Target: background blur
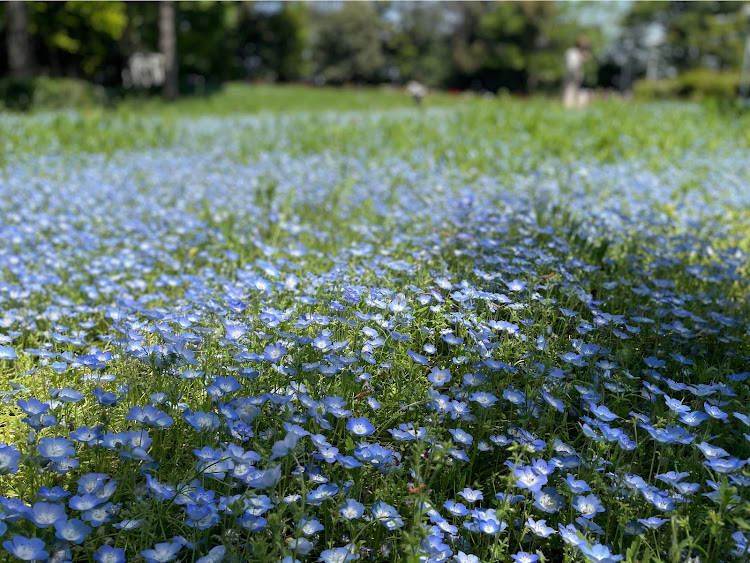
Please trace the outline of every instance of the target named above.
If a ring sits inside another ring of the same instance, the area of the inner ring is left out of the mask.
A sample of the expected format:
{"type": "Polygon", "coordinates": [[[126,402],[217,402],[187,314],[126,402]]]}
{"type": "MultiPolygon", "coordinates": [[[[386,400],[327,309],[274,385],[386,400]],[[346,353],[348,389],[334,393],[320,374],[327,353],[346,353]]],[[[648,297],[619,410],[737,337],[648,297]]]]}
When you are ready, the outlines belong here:
{"type": "Polygon", "coordinates": [[[7,2],[0,5],[0,43],[4,48],[0,61],[0,100],[7,109],[47,108],[112,103],[131,97],[162,95],[168,98],[208,95],[230,82],[291,82],[315,85],[403,85],[414,79],[433,89],[528,95],[558,95],[564,75],[563,53],[583,34],[590,40],[592,56],[586,66],[585,86],[604,96],[735,98],[740,89],[743,55],[747,49],[749,9],[741,2],[320,2],[65,2],[7,2]]]}

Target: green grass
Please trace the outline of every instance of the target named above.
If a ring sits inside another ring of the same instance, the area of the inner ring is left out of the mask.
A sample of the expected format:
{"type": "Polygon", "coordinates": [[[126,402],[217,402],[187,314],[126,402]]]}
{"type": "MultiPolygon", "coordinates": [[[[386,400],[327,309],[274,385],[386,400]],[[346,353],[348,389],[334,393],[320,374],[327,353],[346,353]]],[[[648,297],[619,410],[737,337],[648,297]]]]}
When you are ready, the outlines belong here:
{"type": "MultiPolygon", "coordinates": [[[[74,561],[88,561],[105,541],[127,550],[128,560],[177,534],[201,544],[195,552],[182,549],[179,561],[193,561],[215,545],[226,545],[229,561],[277,561],[288,554],[302,516],[316,515],[324,525],[307,560],[348,542],[373,551],[372,560],[416,562],[429,523],[421,502],[430,502],[463,536],[450,546],[490,561],[505,561],[522,549],[555,561],[580,561],[582,553],[559,540],[538,538],[516,521],[547,519],[549,525],[570,524],[578,515],[562,476],[568,472],[586,481],[607,510],[594,518],[604,534],[586,533],[588,543],[604,543],[631,562],[729,559],[733,533],[746,528],[750,506],[744,488],[707,469],[695,445],[655,442],[630,412],[643,413],[658,429],[682,423],[661,397],[643,392],[645,381],[701,412],[706,399],[676,388],[680,383],[728,385],[737,395],[718,395],[726,412],[747,413],[748,388],[729,377],[746,369],[750,311],[747,252],[750,205],[742,190],[750,181],[745,155],[750,145],[748,116],[729,117],[697,105],[600,102],[581,112],[567,112],[551,101],[435,96],[419,109],[401,92],[233,86],[207,100],[129,102],[112,110],[1,117],[0,228],[8,244],[0,254],[0,306],[10,319],[1,324],[19,358],[0,362],[0,390],[7,392],[0,416],[0,440],[23,451],[18,474],[0,475],[0,494],[38,502],[38,486],[60,485],[75,493],[80,474],[103,471],[119,482],[111,501],[122,505],[114,520],[144,519],[132,533],[101,525],[80,545],[72,545],[74,561]],[[214,376],[238,375],[237,368],[258,369],[258,378],[238,378],[243,386],[220,400],[280,393],[292,382],[305,385],[312,400],[341,396],[354,416],[367,416],[377,430],[363,439],[346,429],[347,416],[324,415],[331,428],[317,422],[309,406],[293,398],[294,410],[266,400],[252,423],[254,435],[244,443],[223,424],[214,430],[197,431],[183,418],[184,410],[218,412],[218,400],[206,391],[214,376]],[[273,503],[264,531],[247,532],[228,513],[206,530],[190,526],[181,505],[147,492],[145,474],[173,487],[195,479],[218,496],[267,494],[273,503]],[[146,428],[154,442],[147,450],[156,463],[129,459],[103,447],[76,445],[81,469],[58,474],[36,448],[41,438],[70,433],[83,424],[115,432],[146,428]],[[262,492],[197,470],[194,449],[230,442],[258,452],[263,469],[280,463],[283,475],[275,486],[262,492]],[[359,441],[380,442],[402,457],[388,472],[369,464],[353,470],[315,458],[321,448],[306,437],[287,455],[267,461],[292,414],[308,417],[298,424],[323,436],[344,455],[353,455],[359,441]],[[575,448],[581,464],[549,477],[566,504],[555,514],[541,512],[507,467],[553,457],[555,438],[575,448]],[[722,486],[716,504],[699,494],[663,513],[619,482],[636,473],[653,486],[669,489],[655,474],[686,470],[706,494],[708,478],[722,486]],[[469,532],[442,508],[466,486],[483,491],[482,507],[495,509],[509,529],[496,535],[469,532]],[[637,444],[633,450],[586,436],[581,423],[593,408],[581,397],[588,391],[620,417],[615,423],[637,444]],[[30,439],[17,399],[49,400],[52,387],[81,390],[82,402],[50,405],[59,426],[37,430],[30,439]],[[389,531],[375,520],[346,522],[336,514],[346,496],[370,506],[380,500],[397,507],[405,526],[389,531]],[[449,368],[453,380],[439,391],[468,404],[475,420],[438,414],[428,395],[431,367],[449,368]],[[315,464],[344,491],[319,506],[280,502],[286,495],[304,495],[321,484],[295,469],[315,464]],[[164,393],[168,401],[153,400],[175,423],[164,430],[126,419],[131,408],[149,404],[153,393],[164,393]],[[59,374],[51,362],[72,363],[93,345],[116,356],[101,370],[69,365],[59,374]],[[279,340],[289,351],[278,363],[237,357],[236,350],[259,354],[279,340]],[[409,421],[426,429],[427,440],[397,441],[387,431],[409,421]],[[628,536],[626,526],[655,514],[670,520],[657,531],[628,536]],[[194,380],[180,378],[191,358],[172,342],[182,338],[204,375],[194,380]],[[598,349],[581,366],[560,357],[586,343],[598,349]],[[501,403],[486,410],[465,396],[475,391],[494,393],[501,403]],[[121,403],[105,408],[92,398],[96,386],[119,395],[121,403]],[[324,353],[305,342],[321,335],[344,346],[324,353]],[[644,358],[653,355],[668,362],[655,374],[645,374],[644,358]],[[247,326],[239,342],[227,342],[225,323],[247,326]],[[517,439],[483,452],[476,445],[501,435],[517,439]],[[471,432],[472,447],[459,446],[447,429],[471,432]],[[343,367],[332,377],[307,368],[315,362],[343,367]],[[519,438],[526,430],[545,443],[535,453],[519,438]],[[502,399],[511,387],[522,391],[533,404],[502,399]],[[475,387],[463,387],[463,377],[478,372],[488,378],[475,387]],[[115,373],[113,382],[82,381],[82,375],[115,373]],[[560,412],[541,399],[544,390],[565,403],[560,412]],[[522,495],[512,507],[494,498],[499,492],[522,495]],[[47,346],[56,357],[47,359],[22,351],[47,346]],[[407,350],[426,353],[429,367],[413,361],[407,350]],[[444,330],[465,340],[458,345],[440,338],[444,330]],[[599,310],[625,319],[601,324],[599,310]],[[670,353],[689,357],[693,366],[682,365],[670,353]],[[382,408],[373,410],[365,398],[377,398],[382,408]],[[550,374],[552,367],[566,370],[563,379],[550,374]],[[526,283],[527,289],[510,288],[512,279],[526,283]],[[450,448],[467,450],[466,462],[450,448]],[[139,359],[142,346],[156,347],[139,359]]],[[[750,449],[731,413],[729,423],[712,418],[687,430],[745,460],[750,449]]],[[[7,534],[39,535],[50,546],[55,531],[20,518],[7,534]]]]}

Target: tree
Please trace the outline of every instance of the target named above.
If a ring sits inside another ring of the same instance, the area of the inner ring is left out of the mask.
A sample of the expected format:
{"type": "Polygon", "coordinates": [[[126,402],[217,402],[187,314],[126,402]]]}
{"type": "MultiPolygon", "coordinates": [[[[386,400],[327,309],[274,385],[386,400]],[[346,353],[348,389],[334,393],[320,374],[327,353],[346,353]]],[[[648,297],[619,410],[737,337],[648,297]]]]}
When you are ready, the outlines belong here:
{"type": "Polygon", "coordinates": [[[178,91],[178,75],[176,51],[175,12],[174,2],[162,0],[159,4],[159,47],[160,51],[164,57],[165,73],[165,81],[163,87],[163,94],[166,99],[171,101],[176,99],[178,91]]]}
{"type": "Polygon", "coordinates": [[[89,79],[101,84],[114,85],[118,83],[124,57],[118,45],[128,22],[125,2],[105,2],[68,1],[64,2],[32,2],[28,4],[30,29],[35,45],[40,71],[53,77],[64,76],[89,79]]]}
{"type": "Polygon", "coordinates": [[[659,76],[680,73],[701,67],[719,71],[726,70],[737,70],[740,64],[745,37],[746,23],[742,11],[742,2],[726,1],[687,2],[673,0],[669,2],[635,2],[625,19],[623,32],[616,46],[617,50],[626,52],[635,61],[637,72],[642,75],[649,61],[657,61],[660,68],[659,76]],[[657,34],[660,41],[652,41],[657,34]]]}
{"type": "Polygon", "coordinates": [[[346,2],[341,9],[334,11],[317,11],[314,18],[316,31],[313,43],[313,59],[317,67],[317,75],[327,82],[338,84],[349,82],[371,83],[380,81],[385,75],[386,61],[383,49],[383,30],[382,22],[372,3],[346,2]]]}
{"type": "Polygon", "coordinates": [[[13,78],[22,79],[30,78],[32,74],[32,53],[29,38],[27,10],[25,2],[14,0],[6,2],[7,32],[7,41],[8,63],[10,73],[13,78]]]}

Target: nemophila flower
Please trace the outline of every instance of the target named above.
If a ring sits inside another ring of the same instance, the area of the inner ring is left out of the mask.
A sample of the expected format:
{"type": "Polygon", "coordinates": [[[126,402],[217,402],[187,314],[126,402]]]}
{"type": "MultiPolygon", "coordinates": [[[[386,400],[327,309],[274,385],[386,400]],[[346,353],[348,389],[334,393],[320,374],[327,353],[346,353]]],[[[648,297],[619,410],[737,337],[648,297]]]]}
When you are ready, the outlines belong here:
{"type": "Polygon", "coordinates": [[[346,428],[355,435],[360,437],[369,435],[375,432],[376,428],[370,422],[367,418],[363,417],[361,418],[350,418],[347,423],[346,428]]]}
{"type": "Polygon", "coordinates": [[[101,504],[104,500],[90,494],[86,494],[82,495],[76,495],[70,498],[68,504],[71,509],[79,511],[87,511],[101,504]]]}
{"type": "Polygon", "coordinates": [[[62,519],[55,522],[54,525],[56,531],[55,536],[59,539],[72,542],[76,544],[81,544],[84,540],[91,532],[92,528],[86,525],[84,522],[77,518],[74,518],[66,520],[62,519]]]}
{"type": "Polygon", "coordinates": [[[128,531],[136,529],[140,527],[144,519],[127,519],[112,525],[113,528],[125,531],[128,531]]]}
{"type": "Polygon", "coordinates": [[[572,523],[566,526],[558,523],[558,530],[562,538],[566,544],[578,547],[588,544],[586,540],[575,527],[572,523]]]}
{"type": "Polygon", "coordinates": [[[539,561],[538,555],[525,552],[520,552],[511,555],[511,557],[515,563],[535,563],[539,561]]]}
{"type": "Polygon", "coordinates": [[[616,563],[624,559],[624,556],[620,555],[613,555],[610,551],[609,547],[605,545],[597,544],[590,547],[586,542],[578,547],[587,559],[589,561],[593,563],[616,563]]]}
{"type": "Polygon", "coordinates": [[[561,400],[554,397],[549,393],[544,390],[540,391],[540,395],[544,400],[548,404],[556,410],[561,413],[565,411],[565,403],[561,400]]]}
{"type": "Polygon", "coordinates": [[[503,398],[515,405],[519,405],[523,404],[526,400],[526,395],[521,391],[516,389],[512,386],[508,386],[503,393],[503,398]]]}
{"type": "Polygon", "coordinates": [[[83,512],[80,517],[89,523],[94,527],[98,527],[110,521],[112,518],[116,508],[111,502],[106,502],[83,512]]]}
{"type": "Polygon", "coordinates": [[[472,531],[483,533],[489,535],[494,535],[505,530],[507,528],[507,524],[499,519],[495,510],[493,509],[474,509],[471,514],[473,519],[472,523],[468,524],[466,523],[463,525],[472,531]]]}
{"type": "Polygon", "coordinates": [[[644,526],[651,529],[657,529],[670,520],[662,518],[653,516],[655,517],[650,517],[646,519],[638,519],[637,521],[644,526]]]}
{"type": "Polygon", "coordinates": [[[41,539],[35,538],[28,538],[18,535],[14,535],[12,540],[4,541],[2,546],[15,557],[23,561],[30,561],[45,560],[49,557],[49,553],[45,549],[46,545],[41,539]]]}
{"type": "Polygon", "coordinates": [[[597,514],[605,511],[605,508],[601,505],[601,501],[593,493],[586,496],[581,496],[581,495],[574,497],[572,506],[584,517],[588,519],[593,518],[597,514]]]}
{"type": "Polygon", "coordinates": [[[148,563],[164,563],[175,560],[178,552],[182,549],[183,545],[178,542],[165,542],[163,543],[157,543],[153,549],[148,549],[141,552],[141,554],[148,563]]]}
{"type": "Polygon", "coordinates": [[[681,422],[689,426],[694,427],[699,425],[710,417],[705,413],[701,411],[690,411],[681,413],[679,418],[681,422]]]}
{"type": "Polygon", "coordinates": [[[564,499],[557,491],[554,487],[549,486],[543,488],[534,494],[534,501],[533,506],[542,511],[549,514],[553,514],[562,509],[565,505],[564,499]]]}
{"type": "Polygon", "coordinates": [[[68,457],[75,455],[75,450],[72,446],[72,442],[62,437],[45,437],[40,440],[37,449],[42,456],[52,461],[60,461],[68,457]]]}
{"type": "Polygon", "coordinates": [[[95,388],[92,392],[95,398],[98,403],[104,406],[114,406],[122,400],[122,397],[119,397],[113,393],[104,391],[100,388],[95,388]]]}
{"type": "Polygon", "coordinates": [[[20,460],[21,454],[17,447],[13,445],[9,445],[4,443],[0,443],[0,475],[9,474],[15,474],[18,470],[18,464],[20,460]]]}
{"type": "Polygon", "coordinates": [[[459,563],[481,563],[479,558],[475,555],[471,554],[467,554],[462,551],[460,551],[454,555],[454,559],[459,563]]]}
{"type": "Polygon", "coordinates": [[[536,535],[543,538],[546,538],[555,533],[556,533],[556,530],[550,527],[546,526],[546,520],[540,520],[536,521],[530,517],[526,522],[526,526],[536,535]]]}
{"type": "Polygon", "coordinates": [[[744,466],[747,462],[746,460],[742,460],[735,458],[722,458],[716,457],[704,462],[705,466],[718,473],[728,473],[736,471],[744,466]]]}
{"type": "Polygon", "coordinates": [[[308,554],[313,550],[314,546],[313,542],[303,537],[304,538],[297,538],[290,541],[288,546],[291,551],[295,552],[295,554],[303,555],[303,556],[308,554]]]}
{"type": "Polygon", "coordinates": [[[527,489],[533,493],[538,492],[548,481],[546,475],[540,474],[531,467],[518,466],[512,474],[517,478],[516,483],[517,486],[522,489],[527,489]]]}
{"type": "Polygon", "coordinates": [[[45,500],[52,502],[57,502],[71,495],[69,492],[58,486],[55,486],[51,488],[43,486],[39,488],[39,489],[37,494],[45,500]]]}
{"type": "Polygon", "coordinates": [[[325,528],[317,517],[303,517],[297,525],[297,527],[300,531],[304,535],[309,537],[314,535],[320,531],[321,531],[325,528]]]}
{"type": "Polygon", "coordinates": [[[481,406],[485,408],[489,408],[493,406],[498,400],[493,394],[486,392],[479,392],[477,393],[472,393],[469,400],[477,403],[481,406]]]}
{"type": "Polygon", "coordinates": [[[386,529],[393,530],[404,526],[403,521],[394,507],[382,501],[376,501],[370,509],[371,512],[374,518],[380,522],[386,529]]]}
{"type": "Polygon", "coordinates": [[[704,407],[709,416],[715,419],[719,420],[723,420],[727,419],[728,415],[727,413],[723,411],[719,408],[711,405],[707,402],[705,402],[704,407]]]}
{"type": "Polygon", "coordinates": [[[4,360],[8,361],[18,359],[15,351],[12,347],[6,346],[0,346],[0,360],[4,360]]]}
{"type": "Polygon", "coordinates": [[[581,493],[587,492],[591,490],[590,486],[583,480],[576,480],[573,475],[569,474],[564,481],[568,486],[571,492],[576,494],[581,493]]]}
{"type": "Polygon", "coordinates": [[[152,425],[161,428],[166,428],[172,425],[173,421],[171,417],[159,409],[151,405],[143,407],[136,406],[131,408],[126,418],[126,420],[139,422],[148,425],[152,425]]]}
{"type": "Polygon", "coordinates": [[[468,487],[458,493],[458,495],[464,498],[467,502],[471,503],[479,501],[484,499],[482,492],[478,490],[473,490],[468,487]]]}
{"type": "Polygon", "coordinates": [[[211,411],[210,413],[198,411],[193,413],[182,413],[182,418],[196,430],[200,432],[209,432],[218,429],[220,425],[220,421],[217,415],[211,411]]]}
{"type": "Polygon", "coordinates": [[[449,429],[454,441],[460,444],[470,446],[473,442],[473,436],[460,428],[455,429],[449,429]]]}
{"type": "Polygon", "coordinates": [[[226,551],[226,546],[220,545],[211,549],[208,554],[196,560],[196,563],[220,563],[223,559],[225,555],[226,551]]]}
{"type": "Polygon", "coordinates": [[[452,379],[449,368],[442,369],[435,367],[433,367],[427,377],[429,382],[435,387],[440,387],[449,383],[452,379]]]}
{"type": "Polygon", "coordinates": [[[596,416],[600,420],[607,422],[610,422],[620,417],[613,413],[604,405],[598,405],[593,404],[590,409],[590,412],[596,416]]]}
{"type": "Polygon", "coordinates": [[[77,480],[79,494],[93,494],[103,487],[105,483],[109,480],[109,476],[102,473],[90,473],[83,476],[77,480]]]}
{"type": "Polygon", "coordinates": [[[50,391],[52,398],[65,403],[76,403],[83,399],[84,395],[79,391],[70,388],[58,389],[50,389],[50,391]]]}
{"type": "Polygon", "coordinates": [[[211,504],[200,506],[194,504],[190,504],[184,508],[188,518],[186,522],[187,525],[199,530],[205,530],[210,528],[219,522],[220,518],[215,505],[211,504]]]}
{"type": "Polygon", "coordinates": [[[345,563],[349,561],[358,560],[360,555],[354,553],[354,547],[350,545],[343,547],[329,549],[322,551],[317,561],[324,563],[345,563]]]}
{"type": "Polygon", "coordinates": [[[420,354],[409,349],[407,350],[407,354],[412,360],[418,364],[428,366],[429,362],[428,358],[420,354]]]}
{"type": "Polygon", "coordinates": [[[353,499],[349,498],[339,509],[339,514],[346,520],[355,520],[360,518],[363,514],[365,509],[364,505],[358,502],[353,499]]]}
{"type": "Polygon", "coordinates": [[[81,426],[73,432],[69,434],[69,438],[78,442],[91,445],[95,445],[99,441],[101,434],[101,427],[90,428],[87,426],[81,426]]]}
{"type": "Polygon", "coordinates": [[[464,516],[469,513],[469,511],[464,504],[455,502],[451,500],[449,500],[444,503],[444,508],[453,515],[459,517],[464,516]]]}
{"type": "Polygon", "coordinates": [[[339,487],[333,484],[324,484],[319,487],[307,493],[307,504],[318,506],[325,500],[334,496],[339,491],[339,487]]]}
{"type": "Polygon", "coordinates": [[[50,409],[50,405],[46,402],[42,402],[33,397],[25,401],[22,399],[17,401],[17,406],[25,413],[30,416],[38,415],[46,413],[50,409]]]}
{"type": "Polygon", "coordinates": [[[729,457],[729,453],[724,449],[710,444],[704,441],[697,445],[697,447],[704,455],[708,459],[712,459],[720,457],[729,457]]]}
{"type": "Polygon", "coordinates": [[[265,347],[262,357],[263,360],[276,364],[279,360],[285,356],[288,350],[279,342],[275,344],[269,345],[265,347]]]}
{"type": "Polygon", "coordinates": [[[55,524],[55,523],[65,519],[66,517],[64,504],[56,502],[49,502],[44,501],[35,503],[32,507],[31,520],[40,528],[46,528],[55,524]]]}

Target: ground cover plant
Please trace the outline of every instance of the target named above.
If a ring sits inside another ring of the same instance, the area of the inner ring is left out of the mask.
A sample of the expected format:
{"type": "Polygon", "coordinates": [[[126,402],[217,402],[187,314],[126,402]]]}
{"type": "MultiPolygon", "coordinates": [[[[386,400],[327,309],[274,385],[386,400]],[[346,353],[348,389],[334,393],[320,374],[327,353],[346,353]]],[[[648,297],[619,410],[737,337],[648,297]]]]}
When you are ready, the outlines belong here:
{"type": "Polygon", "coordinates": [[[738,561],[747,558],[750,437],[748,275],[750,203],[747,117],[728,118],[696,105],[602,103],[580,113],[565,113],[552,102],[458,99],[441,107],[312,112],[302,100],[296,111],[238,117],[67,113],[0,117],[4,145],[0,184],[0,536],[4,559],[63,561],[517,561],[738,561]]]}

